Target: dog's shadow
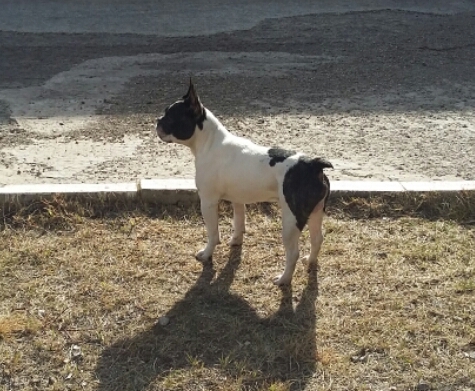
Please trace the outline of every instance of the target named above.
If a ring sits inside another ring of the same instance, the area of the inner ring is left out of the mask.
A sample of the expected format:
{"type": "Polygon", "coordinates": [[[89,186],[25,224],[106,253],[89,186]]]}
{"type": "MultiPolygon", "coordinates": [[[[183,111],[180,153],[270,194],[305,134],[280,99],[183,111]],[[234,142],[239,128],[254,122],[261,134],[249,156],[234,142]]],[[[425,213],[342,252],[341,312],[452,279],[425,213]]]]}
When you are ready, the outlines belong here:
{"type": "Polygon", "coordinates": [[[182,382],[192,381],[196,385],[199,379],[186,379],[185,371],[208,370],[215,375],[201,379],[208,389],[219,388],[223,379],[236,379],[245,389],[266,388],[276,382],[288,382],[292,389],[302,389],[316,370],[315,302],[318,292],[317,275],[315,270],[309,272],[309,280],[303,291],[301,299],[294,309],[292,291],[290,287],[283,288],[279,310],[270,316],[261,317],[244,299],[228,291],[241,260],[241,248],[233,248],[227,263],[220,274],[213,280],[216,273],[211,263],[205,264],[201,274],[196,283],[174,307],[167,313],[170,323],[166,325],[157,324],[134,336],[120,340],[104,350],[97,365],[96,371],[101,391],[160,389],[166,384],[176,382],[183,374],[182,382]]]}

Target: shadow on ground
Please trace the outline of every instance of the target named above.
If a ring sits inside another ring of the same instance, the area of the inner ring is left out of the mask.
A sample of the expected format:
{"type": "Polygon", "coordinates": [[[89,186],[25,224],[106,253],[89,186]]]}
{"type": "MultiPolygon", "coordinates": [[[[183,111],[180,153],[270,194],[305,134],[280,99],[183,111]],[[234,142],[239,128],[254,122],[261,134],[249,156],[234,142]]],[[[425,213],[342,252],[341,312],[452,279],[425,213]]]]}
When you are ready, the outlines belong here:
{"type": "Polygon", "coordinates": [[[278,311],[268,317],[262,317],[242,298],[230,292],[230,287],[241,260],[241,249],[231,250],[229,261],[215,280],[216,273],[211,263],[203,265],[203,270],[196,283],[167,314],[170,320],[169,325],[163,326],[158,323],[141,333],[118,341],[103,351],[96,369],[101,391],[124,390],[144,390],[162,383],[167,388],[174,386],[183,389],[196,387],[200,381],[205,381],[207,390],[223,384],[232,379],[246,389],[265,388],[276,382],[289,382],[292,389],[302,389],[316,371],[315,302],[318,291],[316,271],[309,271],[308,283],[297,306],[293,309],[291,288],[282,289],[282,298],[278,311]],[[198,375],[204,373],[204,378],[200,380],[198,375]]]}

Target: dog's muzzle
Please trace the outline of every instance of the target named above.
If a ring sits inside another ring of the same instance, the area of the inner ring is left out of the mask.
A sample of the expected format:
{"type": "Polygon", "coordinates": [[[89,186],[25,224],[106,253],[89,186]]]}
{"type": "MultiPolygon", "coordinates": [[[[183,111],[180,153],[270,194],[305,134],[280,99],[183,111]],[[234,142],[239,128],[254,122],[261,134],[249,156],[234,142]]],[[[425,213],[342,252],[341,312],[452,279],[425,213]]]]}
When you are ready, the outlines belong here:
{"type": "Polygon", "coordinates": [[[158,121],[156,127],[156,131],[159,138],[163,141],[169,143],[173,141],[169,139],[170,135],[167,135],[164,131],[161,125],[160,126],[160,121],[158,121]]]}

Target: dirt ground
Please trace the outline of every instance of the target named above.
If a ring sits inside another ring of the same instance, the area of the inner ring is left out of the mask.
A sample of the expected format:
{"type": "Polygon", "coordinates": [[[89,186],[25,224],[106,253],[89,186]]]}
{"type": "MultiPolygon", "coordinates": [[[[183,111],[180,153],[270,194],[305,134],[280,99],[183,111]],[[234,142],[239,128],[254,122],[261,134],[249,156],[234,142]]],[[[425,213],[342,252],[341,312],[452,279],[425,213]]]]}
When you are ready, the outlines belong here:
{"type": "Polygon", "coordinates": [[[383,11],[312,15],[265,20],[249,30],[186,38],[169,38],[128,34],[40,34],[0,32],[0,185],[22,183],[117,182],[134,181],[138,178],[194,177],[192,155],[183,147],[159,143],[153,129],[154,120],[164,108],[185,93],[188,76],[193,76],[203,102],[231,131],[267,145],[276,145],[328,158],[336,167],[330,174],[332,180],[475,180],[475,14],[437,15],[422,12],[383,11]]]}

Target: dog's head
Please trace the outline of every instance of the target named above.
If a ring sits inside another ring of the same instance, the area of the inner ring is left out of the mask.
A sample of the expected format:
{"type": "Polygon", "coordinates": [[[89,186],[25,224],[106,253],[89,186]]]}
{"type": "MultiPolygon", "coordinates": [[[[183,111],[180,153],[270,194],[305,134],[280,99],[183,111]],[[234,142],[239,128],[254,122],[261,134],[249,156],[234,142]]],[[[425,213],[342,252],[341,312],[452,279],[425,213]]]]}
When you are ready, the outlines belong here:
{"type": "Polygon", "coordinates": [[[196,130],[203,130],[203,123],[206,118],[206,111],[201,103],[190,77],[190,84],[187,94],[180,100],[167,107],[163,116],[158,118],[156,127],[157,133],[160,139],[165,142],[173,142],[183,144],[192,138],[196,130]]]}

